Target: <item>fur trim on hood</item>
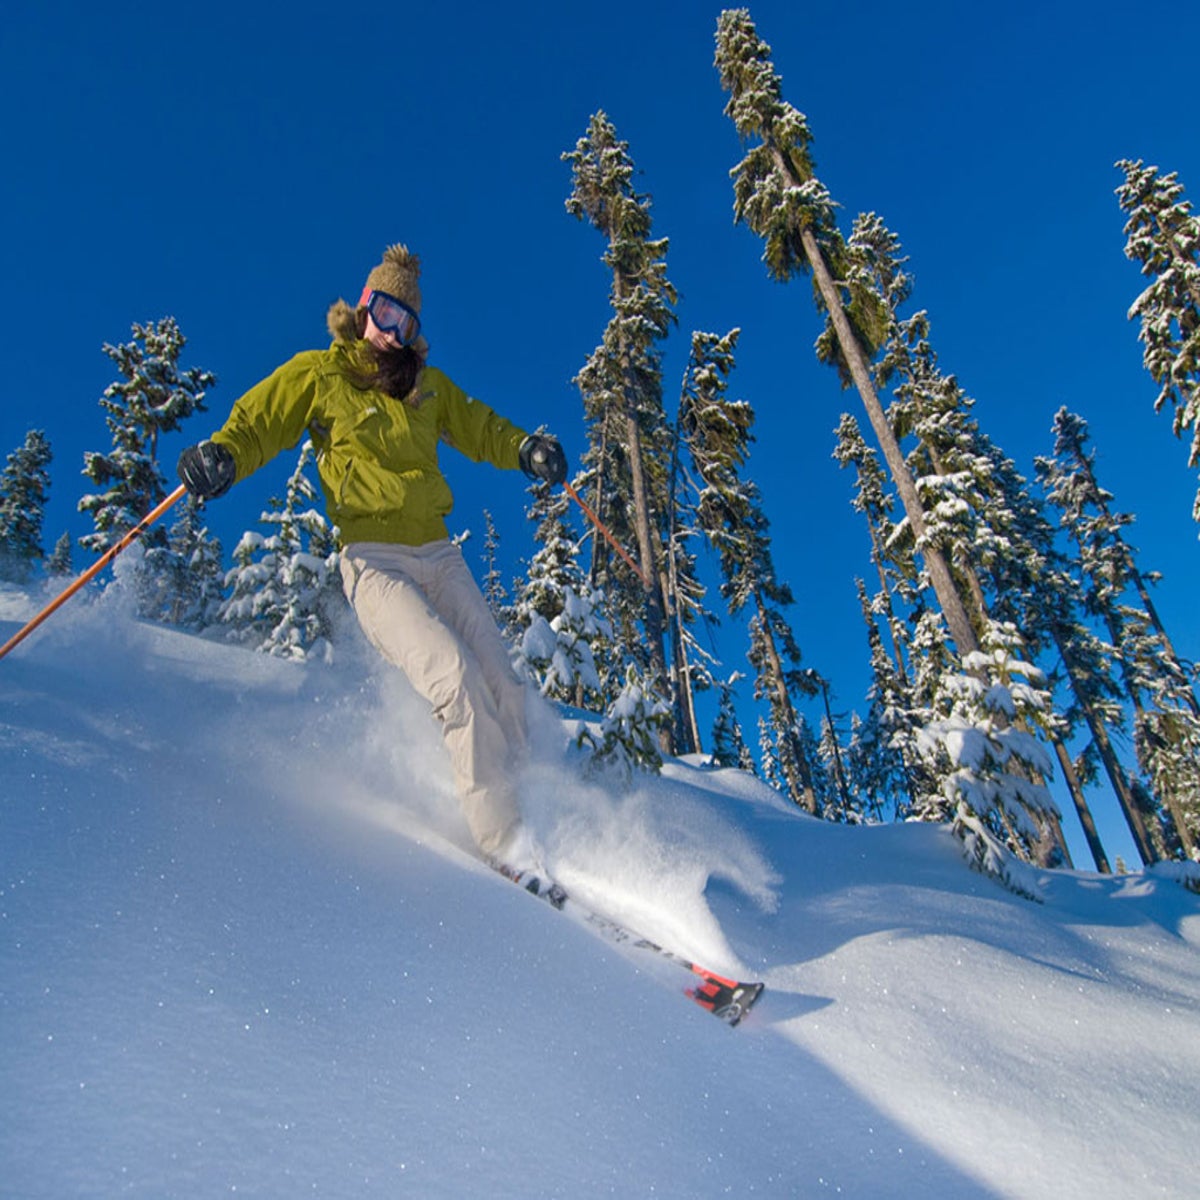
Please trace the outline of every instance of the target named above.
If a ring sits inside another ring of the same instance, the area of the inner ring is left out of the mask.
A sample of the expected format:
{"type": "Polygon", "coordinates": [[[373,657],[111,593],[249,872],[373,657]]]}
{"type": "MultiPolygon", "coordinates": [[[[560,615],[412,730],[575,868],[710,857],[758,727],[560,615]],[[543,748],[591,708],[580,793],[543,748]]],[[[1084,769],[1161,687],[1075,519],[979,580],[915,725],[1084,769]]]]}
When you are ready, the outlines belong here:
{"type": "Polygon", "coordinates": [[[338,299],[329,309],[327,313],[327,328],[334,341],[349,343],[359,339],[357,312],[343,299],[338,299]]]}

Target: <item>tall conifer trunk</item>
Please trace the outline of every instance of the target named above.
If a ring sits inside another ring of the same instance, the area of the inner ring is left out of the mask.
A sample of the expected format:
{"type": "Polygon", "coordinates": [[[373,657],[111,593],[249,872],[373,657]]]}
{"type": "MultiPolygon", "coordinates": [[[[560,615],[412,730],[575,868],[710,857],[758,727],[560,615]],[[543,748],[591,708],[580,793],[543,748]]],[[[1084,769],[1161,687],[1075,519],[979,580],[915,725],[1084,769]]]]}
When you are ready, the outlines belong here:
{"type": "Polygon", "coordinates": [[[1082,785],[1069,754],[1061,739],[1055,735],[1053,739],[1053,746],[1071,796],[1090,851],[1097,870],[1102,873],[1111,874],[1112,869],[1097,830],[1093,816],[1085,797],[1082,785]]]}
{"type": "MultiPolygon", "coordinates": [[[[851,377],[863,403],[916,540],[920,547],[926,533],[926,520],[914,480],[876,391],[867,359],[846,315],[839,290],[830,272],[816,237],[810,227],[801,226],[797,231],[823,302],[826,307],[851,377]]],[[[924,545],[921,550],[934,592],[960,656],[979,651],[979,642],[944,556],[936,546],[924,545]]],[[[776,166],[792,186],[799,187],[802,182],[788,158],[779,147],[772,147],[776,166]]]]}

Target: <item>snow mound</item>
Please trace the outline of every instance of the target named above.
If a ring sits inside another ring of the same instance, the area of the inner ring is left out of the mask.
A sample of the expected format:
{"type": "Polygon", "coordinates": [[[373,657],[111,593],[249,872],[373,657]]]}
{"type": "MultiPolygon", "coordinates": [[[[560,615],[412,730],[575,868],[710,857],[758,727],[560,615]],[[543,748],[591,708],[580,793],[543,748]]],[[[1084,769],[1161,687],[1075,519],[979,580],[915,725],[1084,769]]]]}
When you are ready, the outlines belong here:
{"type": "MultiPolygon", "coordinates": [[[[436,728],[406,684],[353,645],[332,665],[294,664],[134,622],[104,597],[68,608],[0,664],[0,1191],[13,1197],[254,1195],[576,1197],[667,1195],[1038,1197],[1176,1196],[1187,1193],[1200,1114],[1200,899],[1165,871],[1118,877],[1040,871],[1036,906],[968,870],[949,832],[928,826],[839,827],[808,819],[751,777],[674,760],[624,793],[580,779],[562,722],[532,698],[539,752],[524,781],[525,811],[555,873],[578,898],[714,969],[766,979],[769,990],[746,1022],[733,1032],[688,1002],[658,972],[524,895],[476,861],[455,806],[436,728]]],[[[0,636],[7,638],[29,614],[26,597],[0,590],[0,636]]]]}

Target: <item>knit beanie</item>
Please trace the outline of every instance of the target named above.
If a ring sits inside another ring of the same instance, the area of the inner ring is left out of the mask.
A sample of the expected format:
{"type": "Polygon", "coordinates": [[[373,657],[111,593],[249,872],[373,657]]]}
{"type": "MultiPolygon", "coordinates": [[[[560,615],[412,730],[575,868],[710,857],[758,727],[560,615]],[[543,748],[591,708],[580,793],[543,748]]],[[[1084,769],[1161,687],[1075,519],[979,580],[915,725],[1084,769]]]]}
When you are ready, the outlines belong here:
{"type": "Polygon", "coordinates": [[[419,286],[420,262],[418,257],[410,253],[403,244],[389,246],[384,252],[382,261],[369,273],[363,295],[363,303],[369,292],[375,290],[384,292],[400,300],[419,313],[421,306],[421,295],[419,286]]]}
{"type": "MultiPolygon", "coordinates": [[[[420,262],[418,256],[411,254],[403,244],[396,244],[386,248],[381,262],[370,271],[357,308],[363,308],[371,290],[382,291],[402,301],[419,313],[421,306],[421,296],[419,284],[420,262]]],[[[327,326],[331,335],[337,341],[354,341],[357,337],[357,310],[340,298],[328,309],[327,326]]]]}

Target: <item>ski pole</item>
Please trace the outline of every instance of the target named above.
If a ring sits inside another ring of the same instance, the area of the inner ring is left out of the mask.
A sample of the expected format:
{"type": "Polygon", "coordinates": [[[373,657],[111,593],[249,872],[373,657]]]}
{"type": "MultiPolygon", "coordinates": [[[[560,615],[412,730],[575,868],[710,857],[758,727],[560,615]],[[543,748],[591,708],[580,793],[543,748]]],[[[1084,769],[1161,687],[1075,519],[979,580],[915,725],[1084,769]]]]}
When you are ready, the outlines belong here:
{"type": "Polygon", "coordinates": [[[645,573],[620,544],[612,533],[582,498],[569,482],[564,479],[563,486],[568,495],[576,502],[602,535],[610,544],[618,554],[635,573],[648,590],[651,586],[650,581],[645,573]]]}
{"type": "Polygon", "coordinates": [[[0,659],[5,656],[58,609],[139,536],[143,533],[186,493],[186,487],[182,484],[103,554],[100,559],[77,578],[57,597],[0,648],[0,659]]]}

